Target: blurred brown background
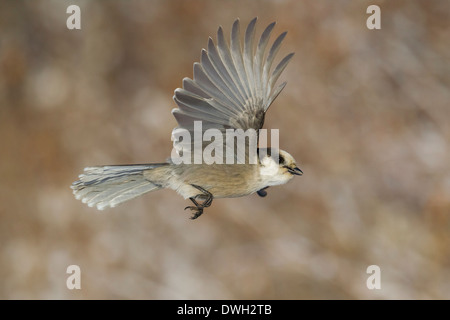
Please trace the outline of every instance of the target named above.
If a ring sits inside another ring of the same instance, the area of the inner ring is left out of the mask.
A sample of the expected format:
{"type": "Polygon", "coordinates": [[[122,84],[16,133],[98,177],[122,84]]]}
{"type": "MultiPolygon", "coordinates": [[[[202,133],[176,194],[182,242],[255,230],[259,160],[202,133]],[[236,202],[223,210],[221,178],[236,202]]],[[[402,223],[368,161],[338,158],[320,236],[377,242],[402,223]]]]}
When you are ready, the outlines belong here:
{"type": "Polygon", "coordinates": [[[80,1],[42,0],[0,2],[0,298],[7,299],[199,299],[412,299],[450,299],[450,145],[450,45],[450,7],[448,1],[201,1],[80,1]],[[278,21],[275,33],[289,32],[278,58],[294,50],[296,54],[281,78],[289,83],[271,108],[265,126],[280,129],[280,146],[295,156],[305,174],[283,186],[270,188],[266,199],[253,195],[245,198],[216,200],[201,218],[193,222],[183,208],[190,204],[170,190],[159,191],[101,213],[75,200],[69,187],[86,165],[158,162],[171,155],[170,131],[177,124],[171,114],[173,90],[181,85],[182,77],[192,77],[192,65],[221,24],[228,35],[235,17],[241,19],[241,32],[254,16],[259,16],[257,35],[269,22],[278,21]],[[66,267],[73,264],[80,265],[82,290],[66,289],[66,267]],[[381,7],[381,30],[366,29],[366,8],[373,3],[381,7]],[[67,7],[73,3],[81,7],[81,30],[66,29],[67,7]],[[366,268],[373,263],[381,268],[381,290],[368,290],[366,268]]]}

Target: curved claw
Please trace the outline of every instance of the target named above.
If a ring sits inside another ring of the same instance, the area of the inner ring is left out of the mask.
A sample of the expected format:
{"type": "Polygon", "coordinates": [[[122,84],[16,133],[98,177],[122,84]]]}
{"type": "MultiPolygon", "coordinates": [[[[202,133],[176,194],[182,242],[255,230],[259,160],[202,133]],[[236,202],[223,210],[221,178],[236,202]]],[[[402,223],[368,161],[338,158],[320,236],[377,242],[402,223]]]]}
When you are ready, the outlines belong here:
{"type": "Polygon", "coordinates": [[[213,200],[213,195],[209,192],[203,188],[197,185],[193,184],[191,185],[203,193],[199,194],[189,198],[192,201],[195,206],[188,206],[183,210],[189,209],[193,211],[194,212],[193,217],[189,218],[193,220],[196,219],[203,214],[203,209],[210,206],[213,200]],[[198,198],[205,199],[202,203],[197,202],[196,199],[198,198]]]}
{"type": "Polygon", "coordinates": [[[195,220],[196,219],[203,214],[203,210],[198,210],[198,211],[194,213],[194,215],[190,217],[191,220],[195,220]]]}
{"type": "Polygon", "coordinates": [[[193,211],[194,211],[194,213],[190,218],[191,220],[195,220],[196,219],[203,214],[203,208],[194,206],[188,206],[183,210],[189,209],[193,211]]]}

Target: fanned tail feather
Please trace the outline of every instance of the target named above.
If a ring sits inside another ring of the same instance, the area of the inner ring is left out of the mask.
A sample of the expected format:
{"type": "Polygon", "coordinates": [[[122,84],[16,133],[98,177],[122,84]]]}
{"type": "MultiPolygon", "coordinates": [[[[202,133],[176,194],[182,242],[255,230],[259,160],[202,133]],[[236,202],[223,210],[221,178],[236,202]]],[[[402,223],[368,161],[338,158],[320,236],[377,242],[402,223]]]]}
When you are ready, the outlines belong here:
{"type": "Polygon", "coordinates": [[[143,174],[145,170],[151,170],[168,164],[149,164],[147,165],[129,165],[111,166],[89,167],[85,168],[83,174],[79,175],[79,180],[75,181],[71,187],[76,198],[91,207],[96,206],[100,211],[107,207],[114,207],[121,203],[132,199],[145,193],[163,188],[162,186],[145,178],[143,174]]]}

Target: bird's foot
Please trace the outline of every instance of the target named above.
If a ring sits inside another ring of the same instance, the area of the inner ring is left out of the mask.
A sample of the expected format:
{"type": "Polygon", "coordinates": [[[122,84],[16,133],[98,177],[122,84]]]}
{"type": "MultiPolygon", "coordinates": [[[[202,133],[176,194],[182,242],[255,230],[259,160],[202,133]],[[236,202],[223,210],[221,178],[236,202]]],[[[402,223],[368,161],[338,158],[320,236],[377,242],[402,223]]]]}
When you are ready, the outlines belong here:
{"type": "Polygon", "coordinates": [[[267,191],[264,190],[268,188],[269,187],[265,187],[257,191],[257,193],[260,197],[264,197],[267,196],[267,191]]]}
{"type": "Polygon", "coordinates": [[[204,208],[209,207],[212,203],[213,199],[213,195],[209,192],[203,188],[197,185],[192,184],[192,186],[201,191],[202,193],[190,198],[191,201],[193,202],[194,206],[188,206],[183,210],[189,209],[194,212],[193,216],[189,219],[195,220],[196,219],[203,214],[203,212],[204,208]],[[196,198],[201,198],[206,199],[201,203],[197,202],[196,198]]]}

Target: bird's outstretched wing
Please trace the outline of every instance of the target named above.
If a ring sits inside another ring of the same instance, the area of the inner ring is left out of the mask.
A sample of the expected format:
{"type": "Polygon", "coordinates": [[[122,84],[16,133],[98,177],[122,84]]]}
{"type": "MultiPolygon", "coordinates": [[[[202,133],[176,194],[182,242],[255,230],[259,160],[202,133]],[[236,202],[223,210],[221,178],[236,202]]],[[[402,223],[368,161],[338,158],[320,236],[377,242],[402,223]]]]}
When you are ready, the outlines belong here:
{"type": "Polygon", "coordinates": [[[247,130],[252,129],[258,130],[263,127],[265,113],[269,107],[284,87],[287,82],[274,86],[294,53],[289,54],[280,61],[272,71],[272,65],[275,57],[285,36],[286,32],[279,35],[273,43],[267,54],[265,54],[271,33],[276,23],[271,23],[263,32],[254,51],[255,28],[257,17],[249,23],[245,33],[243,49],[240,42],[239,19],[235,21],[232,27],[230,47],[225,39],[223,29],[219,26],[216,45],[210,37],[207,48],[202,50],[200,63],[194,63],[193,79],[183,78],[183,87],[175,90],[174,99],[178,106],[172,112],[181,128],[189,130],[193,129],[194,121],[202,121],[203,129],[215,128],[221,130],[230,128],[247,130]]]}

